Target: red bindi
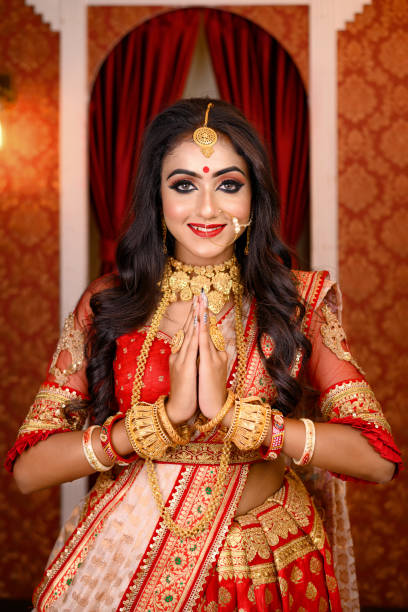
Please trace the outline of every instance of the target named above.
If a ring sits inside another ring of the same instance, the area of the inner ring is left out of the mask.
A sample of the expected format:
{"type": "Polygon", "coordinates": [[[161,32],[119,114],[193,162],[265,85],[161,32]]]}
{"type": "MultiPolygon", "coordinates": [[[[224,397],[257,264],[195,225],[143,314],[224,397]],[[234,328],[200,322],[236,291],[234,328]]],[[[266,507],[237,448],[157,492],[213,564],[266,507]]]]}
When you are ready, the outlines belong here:
{"type": "Polygon", "coordinates": [[[209,171],[209,167],[205,166],[203,168],[203,172],[206,173],[210,172],[209,171]]]}

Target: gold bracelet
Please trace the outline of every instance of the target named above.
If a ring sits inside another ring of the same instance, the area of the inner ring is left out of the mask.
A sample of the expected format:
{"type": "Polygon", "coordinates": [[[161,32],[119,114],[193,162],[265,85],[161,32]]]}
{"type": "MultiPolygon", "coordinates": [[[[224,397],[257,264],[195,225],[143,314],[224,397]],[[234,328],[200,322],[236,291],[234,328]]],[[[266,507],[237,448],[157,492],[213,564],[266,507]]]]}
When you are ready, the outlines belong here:
{"type": "Polygon", "coordinates": [[[235,401],[235,397],[234,393],[232,389],[228,389],[228,393],[227,398],[224,404],[221,409],[215,417],[202,425],[201,426],[198,422],[194,424],[194,429],[202,433],[205,433],[210,431],[220,424],[221,422],[232,407],[235,401]]]}
{"type": "Polygon", "coordinates": [[[301,458],[298,460],[293,459],[293,462],[297,465],[303,466],[309,464],[312,459],[314,453],[315,443],[315,425],[310,419],[304,418],[299,419],[304,423],[305,427],[305,444],[303,452],[301,458]]]}
{"type": "Polygon", "coordinates": [[[159,422],[154,420],[154,405],[143,402],[140,402],[128,410],[125,417],[125,428],[131,445],[135,452],[144,458],[159,459],[163,456],[170,445],[164,442],[161,435],[162,433],[159,422]]]}
{"type": "Polygon", "coordinates": [[[166,397],[167,396],[161,395],[156,402],[157,409],[160,422],[164,430],[165,435],[167,435],[171,442],[170,442],[169,446],[185,445],[190,442],[190,429],[186,429],[186,434],[184,437],[179,434],[176,429],[171,422],[167,414],[165,403],[166,397]]]}
{"type": "Polygon", "coordinates": [[[271,407],[256,396],[252,396],[247,398],[240,398],[235,400],[235,409],[233,421],[225,439],[232,440],[240,450],[249,451],[260,447],[267,434],[271,420],[271,407]]]}
{"type": "Polygon", "coordinates": [[[92,433],[96,428],[100,428],[99,424],[91,426],[83,432],[82,441],[83,451],[86,459],[91,467],[96,471],[102,472],[110,470],[113,466],[111,465],[107,466],[100,462],[94,451],[92,444],[92,433]]]}

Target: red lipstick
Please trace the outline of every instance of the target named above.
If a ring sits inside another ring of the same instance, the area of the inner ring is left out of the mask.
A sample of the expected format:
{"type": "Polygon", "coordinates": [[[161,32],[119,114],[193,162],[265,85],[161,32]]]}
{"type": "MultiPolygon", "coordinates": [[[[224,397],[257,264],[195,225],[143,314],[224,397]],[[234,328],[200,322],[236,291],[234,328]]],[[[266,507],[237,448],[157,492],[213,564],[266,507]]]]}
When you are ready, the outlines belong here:
{"type": "Polygon", "coordinates": [[[191,222],[188,226],[192,231],[196,235],[203,238],[210,238],[216,236],[221,233],[226,225],[224,224],[203,224],[197,223],[191,224],[191,222]]]}

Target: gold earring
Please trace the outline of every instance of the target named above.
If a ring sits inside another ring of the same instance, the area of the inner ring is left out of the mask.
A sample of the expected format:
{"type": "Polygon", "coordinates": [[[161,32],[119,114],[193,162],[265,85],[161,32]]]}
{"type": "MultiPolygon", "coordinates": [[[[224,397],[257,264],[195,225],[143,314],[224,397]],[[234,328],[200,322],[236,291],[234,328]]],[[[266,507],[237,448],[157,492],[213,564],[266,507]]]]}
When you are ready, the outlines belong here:
{"type": "Polygon", "coordinates": [[[168,252],[167,249],[167,228],[164,217],[162,215],[161,220],[162,227],[163,247],[163,251],[166,256],[168,252]]]}
{"type": "Polygon", "coordinates": [[[244,254],[247,256],[249,252],[250,233],[250,225],[248,225],[247,230],[247,234],[246,245],[244,250],[244,254]]]}

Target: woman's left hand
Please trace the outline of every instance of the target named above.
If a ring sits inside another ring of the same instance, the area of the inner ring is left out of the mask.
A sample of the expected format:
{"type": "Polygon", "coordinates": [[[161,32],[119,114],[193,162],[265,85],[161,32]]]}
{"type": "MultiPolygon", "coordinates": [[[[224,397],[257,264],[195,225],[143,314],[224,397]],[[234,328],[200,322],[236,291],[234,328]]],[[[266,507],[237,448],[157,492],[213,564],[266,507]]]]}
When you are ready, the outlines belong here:
{"type": "Polygon", "coordinates": [[[227,353],[216,349],[210,336],[209,327],[209,317],[207,297],[201,292],[199,302],[199,357],[198,380],[198,401],[200,410],[208,419],[212,419],[219,412],[226,400],[227,394],[226,386],[227,378],[227,353]]]}

